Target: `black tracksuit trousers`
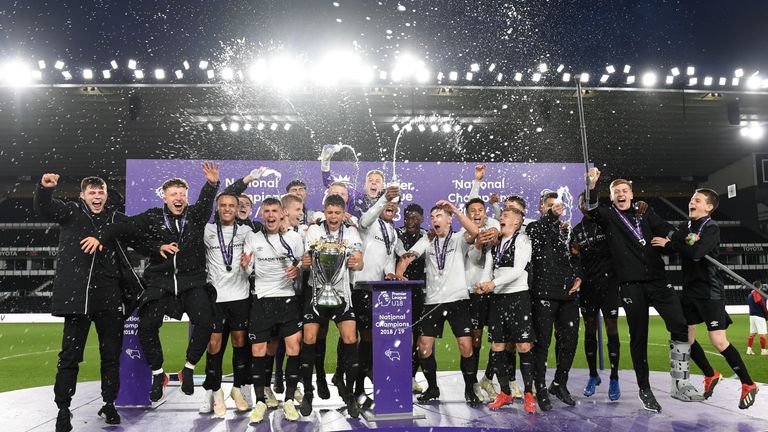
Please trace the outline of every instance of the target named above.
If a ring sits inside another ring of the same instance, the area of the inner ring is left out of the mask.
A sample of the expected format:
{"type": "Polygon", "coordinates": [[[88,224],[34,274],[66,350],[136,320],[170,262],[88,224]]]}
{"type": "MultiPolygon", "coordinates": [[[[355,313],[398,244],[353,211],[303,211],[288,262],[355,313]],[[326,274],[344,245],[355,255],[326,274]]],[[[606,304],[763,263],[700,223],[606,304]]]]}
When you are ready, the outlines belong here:
{"type": "Polygon", "coordinates": [[[563,386],[567,385],[568,375],[573,363],[578,343],[579,321],[579,307],[578,302],[575,298],[568,300],[532,299],[532,306],[533,324],[536,340],[533,350],[534,360],[534,383],[537,390],[546,389],[546,381],[547,357],[554,326],[557,340],[556,351],[556,369],[554,382],[563,386]]]}

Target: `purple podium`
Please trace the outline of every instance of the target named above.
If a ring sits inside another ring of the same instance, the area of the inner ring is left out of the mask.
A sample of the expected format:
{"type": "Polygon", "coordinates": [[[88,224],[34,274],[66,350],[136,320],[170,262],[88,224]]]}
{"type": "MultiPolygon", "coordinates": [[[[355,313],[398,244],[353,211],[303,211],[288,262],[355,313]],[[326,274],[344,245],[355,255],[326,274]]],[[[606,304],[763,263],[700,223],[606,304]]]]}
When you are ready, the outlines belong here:
{"type": "Polygon", "coordinates": [[[412,337],[412,303],[411,290],[423,286],[424,281],[373,281],[365,283],[372,291],[372,307],[373,369],[374,399],[373,412],[366,410],[362,414],[369,421],[412,419],[425,418],[424,414],[414,414],[412,395],[412,355],[411,351],[412,337]]]}
{"type": "Polygon", "coordinates": [[[146,360],[140,345],[138,334],[138,325],[139,321],[138,310],[134,310],[132,314],[124,323],[123,345],[120,360],[120,388],[115,405],[121,407],[152,407],[153,403],[148,399],[152,381],[151,369],[146,360]]]}

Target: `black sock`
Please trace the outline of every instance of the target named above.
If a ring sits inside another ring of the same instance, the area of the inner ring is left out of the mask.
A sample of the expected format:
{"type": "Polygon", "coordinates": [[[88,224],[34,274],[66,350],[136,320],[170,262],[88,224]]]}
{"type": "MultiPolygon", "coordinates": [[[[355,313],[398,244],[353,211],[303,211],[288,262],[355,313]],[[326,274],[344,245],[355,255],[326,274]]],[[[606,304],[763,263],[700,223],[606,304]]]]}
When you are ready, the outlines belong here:
{"type": "Polygon", "coordinates": [[[591,332],[585,332],[584,339],[584,350],[587,363],[588,363],[589,373],[590,376],[598,376],[597,367],[597,339],[595,334],[591,332]]]}
{"type": "Polygon", "coordinates": [[[473,347],[473,349],[472,354],[470,358],[472,363],[471,364],[475,371],[479,370],[479,365],[480,347],[473,347]]]}
{"type": "Polygon", "coordinates": [[[233,387],[240,387],[250,382],[250,359],[251,355],[250,351],[250,347],[246,345],[242,347],[233,347],[233,355],[232,359],[233,367],[233,387]]]}
{"type": "Polygon", "coordinates": [[[461,357],[460,362],[460,367],[463,377],[465,385],[465,391],[473,391],[473,384],[477,381],[476,376],[476,369],[474,369],[474,365],[472,357],[461,357]]]}
{"type": "Polygon", "coordinates": [[[358,348],[359,352],[358,359],[359,357],[359,369],[357,378],[355,394],[360,394],[364,393],[364,387],[365,379],[370,373],[372,358],[372,342],[360,340],[358,348]]]}
{"type": "Polygon", "coordinates": [[[316,344],[314,360],[314,364],[316,373],[318,379],[325,380],[326,378],[325,364],[326,350],[326,339],[317,339],[316,344]]]}
{"type": "Polygon", "coordinates": [[[731,343],[724,351],[721,352],[721,353],[735,373],[739,376],[740,381],[744,384],[750,385],[754,384],[740,355],[737,349],[735,349],[731,343]]]}
{"type": "Polygon", "coordinates": [[[428,388],[438,388],[437,383],[436,372],[437,366],[434,354],[434,350],[429,357],[423,358],[420,359],[422,370],[427,380],[428,384],[428,388]]]}
{"type": "Polygon", "coordinates": [[[258,401],[266,402],[264,387],[265,389],[265,357],[251,357],[251,380],[254,387],[254,392],[258,401]]]}
{"type": "MultiPolygon", "coordinates": [[[[492,364],[491,359],[491,354],[493,353],[492,349],[489,348],[489,354],[487,366],[485,370],[485,378],[492,381],[495,375],[495,368],[492,364]]],[[[506,356],[505,354],[504,361],[506,364],[506,356]]]]}
{"type": "Polygon", "coordinates": [[[299,356],[292,356],[288,355],[285,370],[286,394],[285,392],[284,401],[292,400],[294,398],[294,394],[296,390],[299,379],[299,356]]]}
{"type": "Polygon", "coordinates": [[[418,344],[417,342],[418,338],[414,335],[412,343],[412,377],[415,378],[419,367],[421,363],[418,353],[418,344]]]}
{"type": "Polygon", "coordinates": [[[707,377],[711,377],[714,375],[714,371],[705,354],[701,346],[695,339],[691,345],[690,352],[690,356],[694,363],[702,370],[703,374],[707,377]]]}
{"type": "Polygon", "coordinates": [[[343,376],[345,368],[344,365],[345,360],[343,353],[343,347],[344,343],[340,336],[337,341],[337,363],[336,367],[335,374],[343,376]]]}
{"type": "Polygon", "coordinates": [[[274,357],[275,359],[274,373],[276,378],[282,379],[283,375],[283,363],[286,356],[285,345],[284,339],[281,339],[279,342],[278,348],[274,357]]]}
{"type": "Polygon", "coordinates": [[[520,369],[523,380],[524,386],[524,392],[533,392],[533,364],[534,358],[532,350],[524,353],[518,353],[520,357],[520,369]]]}
{"type": "Polygon", "coordinates": [[[265,357],[265,386],[270,387],[272,382],[272,377],[274,365],[274,356],[268,355],[268,353],[265,357]]]}
{"type": "Polygon", "coordinates": [[[491,351],[489,355],[489,365],[492,365],[492,369],[495,370],[497,379],[500,385],[502,392],[510,396],[511,391],[506,370],[506,360],[507,356],[504,351],[496,351],[498,352],[491,351]]]}
{"type": "Polygon", "coordinates": [[[510,381],[515,381],[516,379],[517,360],[516,355],[516,350],[506,350],[506,356],[507,376],[510,381]]]}
{"type": "Polygon", "coordinates": [[[206,366],[205,370],[206,376],[203,386],[206,390],[211,390],[216,391],[220,389],[222,377],[222,363],[223,355],[221,351],[217,352],[219,353],[213,354],[206,352],[206,366]]]}
{"type": "Polygon", "coordinates": [[[620,355],[620,343],[618,334],[607,334],[608,342],[609,361],[611,370],[610,375],[610,379],[618,380],[618,374],[620,355]]]}
{"type": "Polygon", "coordinates": [[[315,353],[316,344],[304,343],[301,349],[300,356],[300,372],[303,383],[305,396],[312,397],[313,388],[312,383],[312,377],[314,365],[315,353]]]}
{"type": "Polygon", "coordinates": [[[345,382],[347,394],[352,394],[354,389],[354,385],[359,372],[359,360],[357,346],[355,342],[350,344],[342,344],[342,355],[344,359],[344,367],[346,375],[346,382],[345,382]]]}

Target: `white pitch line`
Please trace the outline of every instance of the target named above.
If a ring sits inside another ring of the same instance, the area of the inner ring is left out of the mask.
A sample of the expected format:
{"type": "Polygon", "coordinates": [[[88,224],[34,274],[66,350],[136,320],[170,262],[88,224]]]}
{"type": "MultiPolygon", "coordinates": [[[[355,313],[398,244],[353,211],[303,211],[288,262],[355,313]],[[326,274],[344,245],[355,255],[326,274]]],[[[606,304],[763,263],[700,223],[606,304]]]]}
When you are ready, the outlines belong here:
{"type": "Polygon", "coordinates": [[[4,357],[0,357],[0,361],[14,358],[32,355],[42,354],[45,353],[57,352],[60,350],[56,349],[52,349],[54,350],[50,350],[35,352],[33,352],[18,354],[13,355],[4,357]]]}

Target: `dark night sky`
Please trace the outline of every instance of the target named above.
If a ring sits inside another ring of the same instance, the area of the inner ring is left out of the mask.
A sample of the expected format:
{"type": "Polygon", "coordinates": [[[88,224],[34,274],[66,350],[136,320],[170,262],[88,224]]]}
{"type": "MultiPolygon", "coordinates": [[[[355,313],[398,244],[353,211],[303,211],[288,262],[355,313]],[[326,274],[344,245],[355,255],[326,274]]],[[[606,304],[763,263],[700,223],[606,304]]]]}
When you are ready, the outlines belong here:
{"type": "Polygon", "coordinates": [[[369,62],[391,65],[391,56],[398,50],[408,50],[427,58],[433,70],[465,70],[474,62],[532,68],[542,60],[598,73],[604,65],[629,63],[639,68],[696,65],[703,73],[730,74],[735,67],[744,67],[748,72],[768,66],[768,2],[761,0],[717,1],[669,0],[507,1],[367,1],[310,1],[305,0],[241,1],[186,0],[182,1],[18,1],[0,4],[0,58],[48,59],[61,58],[74,65],[104,66],[112,59],[136,58],[146,67],[176,65],[184,58],[223,61],[231,56],[245,60],[280,49],[312,59],[330,47],[351,46],[354,40],[369,62]]]}

